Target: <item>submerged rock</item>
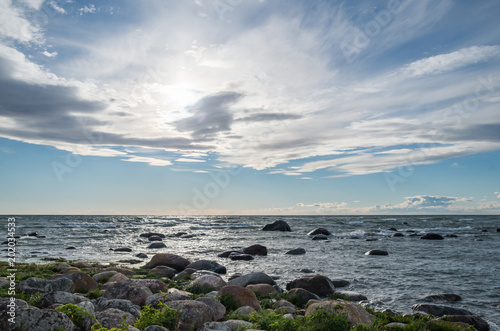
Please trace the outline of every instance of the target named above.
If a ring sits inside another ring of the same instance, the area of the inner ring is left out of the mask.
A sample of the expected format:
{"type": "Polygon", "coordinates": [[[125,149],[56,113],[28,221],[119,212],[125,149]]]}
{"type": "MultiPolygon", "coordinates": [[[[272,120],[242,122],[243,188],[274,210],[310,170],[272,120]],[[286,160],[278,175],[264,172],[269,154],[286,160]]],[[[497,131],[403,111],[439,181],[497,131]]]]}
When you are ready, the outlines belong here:
{"type": "Polygon", "coordinates": [[[166,236],[164,234],[153,232],[149,232],[141,234],[140,233],[140,237],[143,237],[148,238],[152,236],[157,236],[161,238],[165,238],[166,236]]]}
{"type": "Polygon", "coordinates": [[[146,248],[151,249],[155,249],[166,248],[166,245],[162,242],[153,242],[146,247],[146,248]]]}
{"type": "Polygon", "coordinates": [[[162,241],[162,237],[155,235],[151,236],[147,239],[150,241],[162,241]]]}
{"type": "Polygon", "coordinates": [[[122,247],[113,249],[115,252],[132,252],[132,249],[127,247],[122,247]]]}
{"type": "Polygon", "coordinates": [[[135,255],[135,257],[140,258],[148,258],[148,255],[147,255],[143,253],[139,253],[135,255]]]}
{"type": "Polygon", "coordinates": [[[372,255],[385,256],[389,255],[387,251],[381,250],[371,250],[367,252],[366,251],[365,255],[372,255]]]}
{"type": "Polygon", "coordinates": [[[229,257],[232,253],[243,254],[243,252],[242,251],[230,250],[231,251],[226,251],[217,255],[218,257],[225,258],[229,258],[229,257]]]}
{"type": "Polygon", "coordinates": [[[331,232],[324,228],[317,228],[311,231],[306,235],[310,236],[319,235],[323,235],[327,236],[331,235],[331,232]]]}
{"type": "Polygon", "coordinates": [[[245,261],[253,260],[254,258],[253,256],[249,254],[231,253],[229,256],[230,259],[235,261],[238,260],[247,260],[245,261]]]}
{"type": "Polygon", "coordinates": [[[293,249],[285,253],[285,254],[290,255],[302,255],[306,253],[305,249],[303,248],[295,248],[297,249],[293,249]]]}
{"type": "Polygon", "coordinates": [[[420,239],[431,240],[442,240],[445,238],[440,235],[435,233],[427,233],[420,237],[420,239]]]}
{"type": "Polygon", "coordinates": [[[311,239],[314,240],[326,240],[330,239],[326,236],[322,235],[319,235],[315,236],[311,239]]]}
{"type": "Polygon", "coordinates": [[[429,301],[443,301],[454,302],[462,300],[461,296],[454,294],[439,294],[435,295],[429,295],[422,298],[422,300],[429,301]]]}
{"type": "Polygon", "coordinates": [[[263,231],[291,231],[291,228],[285,221],[279,220],[274,222],[271,224],[266,224],[262,230],[263,231]]]}
{"type": "Polygon", "coordinates": [[[255,244],[245,248],[242,250],[244,254],[257,255],[263,256],[267,256],[267,249],[266,247],[259,244],[255,244]]]}
{"type": "Polygon", "coordinates": [[[392,237],[404,237],[404,234],[399,232],[397,232],[393,234],[392,237]]]}

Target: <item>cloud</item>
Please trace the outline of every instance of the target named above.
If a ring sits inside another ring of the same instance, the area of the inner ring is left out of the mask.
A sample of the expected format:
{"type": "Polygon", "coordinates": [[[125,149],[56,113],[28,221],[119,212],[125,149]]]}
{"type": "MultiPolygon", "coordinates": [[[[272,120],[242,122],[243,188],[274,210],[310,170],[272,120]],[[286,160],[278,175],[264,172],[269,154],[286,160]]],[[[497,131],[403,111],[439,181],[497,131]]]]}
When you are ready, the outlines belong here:
{"type": "Polygon", "coordinates": [[[295,119],[299,119],[303,117],[302,116],[297,114],[291,114],[271,113],[256,113],[246,117],[236,119],[236,121],[251,122],[259,122],[280,121],[295,119]]]}
{"type": "Polygon", "coordinates": [[[495,194],[496,194],[498,199],[500,199],[500,192],[495,192],[495,194]]]}
{"type": "Polygon", "coordinates": [[[426,75],[437,74],[459,69],[468,65],[478,63],[500,55],[500,46],[471,46],[473,47],[464,48],[457,51],[445,54],[441,54],[416,61],[409,64],[403,67],[400,72],[403,75],[413,77],[418,77],[426,75]]]}
{"type": "Polygon", "coordinates": [[[204,141],[214,139],[216,134],[220,132],[226,132],[231,130],[231,125],[233,121],[233,117],[229,108],[228,107],[233,104],[241,98],[243,94],[228,91],[230,92],[222,92],[212,95],[204,97],[193,106],[188,108],[192,114],[190,117],[180,120],[175,123],[178,130],[191,132],[194,139],[204,141]]]}
{"type": "Polygon", "coordinates": [[[165,160],[156,158],[146,157],[133,156],[125,159],[121,159],[124,161],[131,162],[135,162],[146,163],[152,166],[168,166],[172,164],[169,160],[165,160]]]}
{"type": "Polygon", "coordinates": [[[88,6],[86,5],[83,7],[79,9],[80,15],[89,14],[95,14],[97,10],[94,4],[89,4],[88,6]]]}
{"type": "Polygon", "coordinates": [[[47,51],[43,51],[42,54],[50,58],[57,56],[58,54],[57,52],[53,52],[51,53],[47,51]]]}
{"type": "MultiPolygon", "coordinates": [[[[5,1],[0,1],[0,35],[1,39],[6,37],[23,43],[34,42],[41,42],[41,32],[39,27],[31,23],[26,17],[22,8],[15,7],[10,0],[5,1]]],[[[33,8],[38,9],[43,1],[25,1],[33,8]]]]}
{"type": "Polygon", "coordinates": [[[416,195],[418,196],[406,197],[405,198],[406,201],[401,205],[404,208],[426,208],[447,207],[457,202],[469,202],[473,199],[467,198],[452,197],[442,196],[420,195],[416,195]]]}

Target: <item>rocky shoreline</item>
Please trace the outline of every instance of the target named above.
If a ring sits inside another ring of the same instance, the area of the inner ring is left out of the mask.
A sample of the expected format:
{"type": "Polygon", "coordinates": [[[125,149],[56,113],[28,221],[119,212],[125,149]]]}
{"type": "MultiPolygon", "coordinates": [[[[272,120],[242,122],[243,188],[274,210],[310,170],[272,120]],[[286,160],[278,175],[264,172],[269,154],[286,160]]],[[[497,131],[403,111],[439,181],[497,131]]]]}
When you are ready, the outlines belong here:
{"type": "MultiPolygon", "coordinates": [[[[481,318],[462,308],[434,303],[460,301],[460,297],[453,294],[438,294],[425,298],[433,303],[413,305],[413,314],[401,315],[388,311],[376,312],[363,305],[367,298],[360,293],[340,290],[349,284],[348,280],[332,279],[322,275],[308,274],[287,283],[285,290],[279,287],[274,278],[263,272],[228,275],[225,267],[214,261],[207,260],[191,261],[177,254],[158,253],[143,267],[134,269],[115,266],[77,262],[66,263],[62,262],[43,265],[18,265],[17,277],[23,280],[16,284],[16,297],[15,302],[5,294],[10,282],[4,277],[0,282],[3,296],[0,300],[0,324],[3,330],[68,330],[144,330],[148,331],[181,330],[219,331],[239,330],[391,330],[403,327],[422,330],[489,330],[489,325],[481,318]],[[15,323],[8,322],[12,315],[13,301],[15,306],[15,323]]],[[[265,253],[265,246],[255,245],[246,248],[241,252],[224,252],[229,259],[239,254],[252,256],[265,253]]]]}

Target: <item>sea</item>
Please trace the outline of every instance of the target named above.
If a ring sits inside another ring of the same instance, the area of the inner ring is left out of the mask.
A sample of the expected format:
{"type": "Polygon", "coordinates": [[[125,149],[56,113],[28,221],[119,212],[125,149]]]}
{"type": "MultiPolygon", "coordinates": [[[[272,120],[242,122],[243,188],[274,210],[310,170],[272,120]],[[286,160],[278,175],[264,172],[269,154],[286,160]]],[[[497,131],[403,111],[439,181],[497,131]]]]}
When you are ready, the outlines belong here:
{"type": "MultiPolygon", "coordinates": [[[[389,309],[401,313],[410,313],[412,305],[423,302],[422,297],[435,294],[451,293],[460,295],[464,300],[454,303],[444,303],[450,306],[468,309],[488,321],[493,330],[500,330],[500,216],[430,216],[426,215],[398,216],[152,216],[64,216],[20,215],[0,217],[7,235],[7,217],[15,217],[17,240],[16,262],[49,263],[51,259],[60,258],[83,261],[107,263],[132,260],[143,261],[133,266],[142,266],[156,253],[165,252],[177,254],[191,260],[213,260],[227,267],[227,275],[261,271],[278,278],[277,283],[284,289],[287,282],[304,275],[300,270],[308,269],[331,278],[348,280],[351,285],[340,290],[352,290],[368,297],[368,304],[376,309],[389,309]],[[253,261],[234,261],[216,256],[222,252],[246,247],[255,244],[267,246],[268,256],[257,256],[253,261]],[[159,232],[167,236],[163,241],[167,248],[148,249],[149,241],[139,235],[147,232],[159,232]],[[281,219],[289,224],[291,232],[262,231],[263,226],[281,219]],[[333,233],[328,240],[312,240],[308,233],[319,226],[333,233]],[[431,232],[446,236],[444,240],[421,240],[420,235],[431,232]],[[388,251],[388,256],[367,256],[366,252],[375,249],[388,251]],[[286,255],[287,251],[300,247],[306,250],[305,255],[286,255]],[[111,249],[129,247],[133,252],[116,252],[111,249]],[[139,253],[147,253],[148,259],[139,259],[134,256],[139,253]],[[395,232],[403,233],[403,237],[393,237],[395,232]],[[182,232],[188,233],[183,237],[175,236],[182,232]],[[27,236],[34,231],[39,236],[27,236]]],[[[7,261],[6,243],[2,247],[2,261],[7,261]]],[[[130,266],[129,262],[121,262],[126,266],[130,266]]]]}

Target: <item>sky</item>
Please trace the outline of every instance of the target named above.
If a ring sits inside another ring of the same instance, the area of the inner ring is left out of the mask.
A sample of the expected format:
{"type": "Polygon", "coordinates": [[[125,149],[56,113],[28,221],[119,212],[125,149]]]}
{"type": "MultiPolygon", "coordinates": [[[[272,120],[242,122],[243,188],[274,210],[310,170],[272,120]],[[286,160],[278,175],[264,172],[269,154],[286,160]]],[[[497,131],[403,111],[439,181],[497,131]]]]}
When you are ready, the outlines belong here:
{"type": "Polygon", "coordinates": [[[392,0],[384,1],[187,0],[103,1],[55,0],[0,0],[0,214],[163,214],[167,215],[240,214],[292,215],[312,214],[500,214],[500,10],[497,0],[471,1],[392,0]]]}

